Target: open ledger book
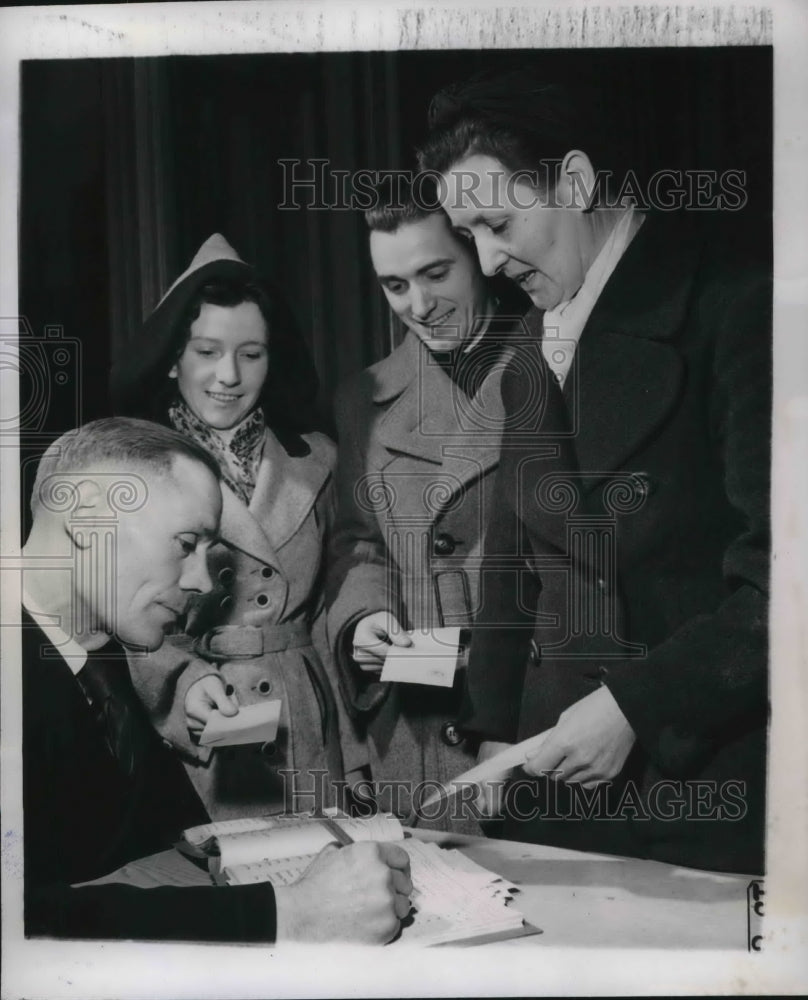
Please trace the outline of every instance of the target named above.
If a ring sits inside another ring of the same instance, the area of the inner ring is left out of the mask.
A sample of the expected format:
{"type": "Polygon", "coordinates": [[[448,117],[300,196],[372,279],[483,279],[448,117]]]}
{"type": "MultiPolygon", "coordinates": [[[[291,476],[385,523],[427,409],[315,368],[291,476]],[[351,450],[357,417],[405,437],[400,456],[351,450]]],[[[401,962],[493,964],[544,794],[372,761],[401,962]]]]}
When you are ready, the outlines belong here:
{"type": "MultiPolygon", "coordinates": [[[[522,915],[508,904],[513,887],[457,851],[408,837],[397,818],[387,815],[358,819],[328,817],[355,841],[395,841],[409,854],[413,886],[411,913],[402,923],[401,941],[426,945],[479,943],[538,932],[524,921],[522,915]]],[[[236,885],[267,881],[279,886],[287,885],[299,878],[322,848],[336,839],[330,828],[315,817],[257,817],[206,824],[185,830],[177,849],[193,857],[207,860],[212,879],[219,884],[236,885]]]]}

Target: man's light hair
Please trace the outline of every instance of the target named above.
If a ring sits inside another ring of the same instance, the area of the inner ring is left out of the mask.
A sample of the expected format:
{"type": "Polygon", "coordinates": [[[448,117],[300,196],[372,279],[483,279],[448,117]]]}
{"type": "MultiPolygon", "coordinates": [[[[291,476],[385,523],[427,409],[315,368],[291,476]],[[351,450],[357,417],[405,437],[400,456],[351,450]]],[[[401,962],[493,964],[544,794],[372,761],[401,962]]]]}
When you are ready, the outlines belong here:
{"type": "Polygon", "coordinates": [[[219,481],[222,474],[215,459],[197,443],[174,430],[152,422],[132,418],[116,417],[96,420],[64,434],[50,445],[40,460],[31,497],[31,511],[35,517],[42,504],[41,491],[46,480],[56,474],[73,474],[110,464],[122,473],[138,470],[151,472],[160,475],[170,475],[175,457],[182,456],[205,465],[219,481]]]}

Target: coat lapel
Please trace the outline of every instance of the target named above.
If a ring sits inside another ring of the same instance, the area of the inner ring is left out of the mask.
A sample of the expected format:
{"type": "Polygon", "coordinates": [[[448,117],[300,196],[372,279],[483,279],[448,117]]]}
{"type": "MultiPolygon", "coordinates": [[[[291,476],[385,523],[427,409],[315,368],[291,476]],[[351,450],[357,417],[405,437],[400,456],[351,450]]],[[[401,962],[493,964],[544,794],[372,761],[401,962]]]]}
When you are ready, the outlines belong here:
{"type": "Polygon", "coordinates": [[[222,483],[222,497],[223,503],[220,530],[220,536],[227,545],[240,550],[276,568],[279,564],[275,551],[266,532],[247,506],[229,487],[222,483]]]}
{"type": "Polygon", "coordinates": [[[309,457],[304,462],[290,457],[271,432],[267,429],[262,459],[257,477],[255,491],[248,507],[223,484],[223,507],[220,534],[227,543],[277,568],[279,561],[276,553],[297,531],[308,516],[330,475],[330,469],[309,457]]]}
{"type": "MultiPolygon", "coordinates": [[[[400,348],[376,369],[377,384],[373,396],[374,405],[388,408],[381,414],[369,457],[369,467],[390,476],[434,480],[428,507],[431,513],[438,513],[449,505],[468,484],[484,475],[498,463],[503,415],[500,387],[503,366],[496,366],[485,379],[473,401],[469,400],[422,346],[414,334],[409,333],[400,348]]],[[[422,516],[424,511],[423,489],[397,490],[396,516],[422,516]]]]}
{"type": "Polygon", "coordinates": [[[684,371],[683,358],[671,341],[684,321],[697,259],[695,236],[682,225],[649,216],[630,245],[600,297],[584,329],[575,356],[575,363],[564,388],[564,397],[576,428],[575,449],[587,489],[621,466],[655,433],[673,408],[681,388],[684,371]]]}
{"type": "Polygon", "coordinates": [[[568,514],[577,508],[577,500],[571,506],[557,501],[569,492],[568,485],[577,472],[577,458],[574,442],[575,427],[555,377],[544,359],[541,346],[543,312],[533,309],[525,317],[525,337],[508,379],[506,402],[508,413],[507,461],[514,478],[513,484],[504,488],[513,490],[522,516],[531,530],[560,551],[566,549],[568,514]]]}
{"type": "Polygon", "coordinates": [[[309,515],[331,474],[330,469],[310,455],[303,460],[291,457],[273,435],[268,432],[255,490],[249,506],[250,513],[258,520],[276,550],[281,548],[299,529],[309,515]]]}

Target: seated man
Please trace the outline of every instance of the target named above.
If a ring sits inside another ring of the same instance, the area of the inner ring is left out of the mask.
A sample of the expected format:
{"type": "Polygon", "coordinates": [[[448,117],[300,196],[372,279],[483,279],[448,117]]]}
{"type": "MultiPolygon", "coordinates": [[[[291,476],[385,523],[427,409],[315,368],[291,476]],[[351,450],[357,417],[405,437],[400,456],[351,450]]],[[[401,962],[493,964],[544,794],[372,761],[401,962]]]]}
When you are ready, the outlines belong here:
{"type": "Polygon", "coordinates": [[[297,884],[275,889],[269,883],[223,889],[216,887],[138,889],[120,884],[72,887],[99,877],[136,858],[169,847],[182,829],[208,819],[177,758],[161,743],[133,692],[123,649],[149,651],[160,647],[166,631],[183,613],[189,596],[211,590],[205,556],[217,532],[221,508],[218,467],[202,448],[172,430],[135,419],[98,420],[63,436],[44,453],[32,496],[33,526],[25,546],[23,638],[23,773],[25,873],[25,933],[32,936],[271,941],[276,939],[387,942],[397,933],[400,919],[408,912],[411,887],[406,853],[394,845],[356,844],[342,850],[327,847],[297,884]]]}

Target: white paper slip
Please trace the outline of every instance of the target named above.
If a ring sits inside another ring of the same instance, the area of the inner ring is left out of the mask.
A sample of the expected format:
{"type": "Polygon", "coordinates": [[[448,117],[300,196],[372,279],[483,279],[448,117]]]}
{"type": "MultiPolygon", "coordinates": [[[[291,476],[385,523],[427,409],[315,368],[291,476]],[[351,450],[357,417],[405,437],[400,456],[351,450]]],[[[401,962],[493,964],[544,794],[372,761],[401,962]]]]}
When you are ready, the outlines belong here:
{"type": "Polygon", "coordinates": [[[390,681],[451,687],[454,681],[454,676],[458,660],[460,630],[459,626],[433,628],[427,633],[416,631],[407,633],[413,641],[410,647],[391,646],[387,654],[380,678],[381,682],[390,681]]]}
{"type": "Polygon", "coordinates": [[[215,710],[211,713],[206,726],[200,737],[200,744],[206,746],[227,746],[269,742],[275,739],[279,724],[282,702],[279,698],[269,701],[242,706],[235,716],[227,717],[215,710]]]}
{"type": "Polygon", "coordinates": [[[528,757],[536,752],[554,729],[550,728],[513,746],[507,748],[484,762],[460,774],[440,790],[433,793],[420,804],[421,809],[426,808],[442,799],[457,793],[463,785],[479,784],[489,781],[504,779],[512,769],[525,763],[528,757]]]}

